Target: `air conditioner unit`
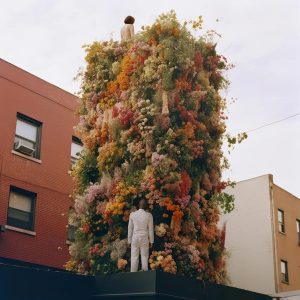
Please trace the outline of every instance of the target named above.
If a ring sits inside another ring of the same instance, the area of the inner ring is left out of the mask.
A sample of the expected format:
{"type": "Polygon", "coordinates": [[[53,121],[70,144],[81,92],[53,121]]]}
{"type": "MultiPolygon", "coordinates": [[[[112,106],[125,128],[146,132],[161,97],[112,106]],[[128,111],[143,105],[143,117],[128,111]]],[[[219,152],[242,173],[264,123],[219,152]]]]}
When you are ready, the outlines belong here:
{"type": "Polygon", "coordinates": [[[35,149],[32,148],[27,145],[20,139],[19,140],[15,142],[14,146],[14,150],[15,150],[22,153],[30,156],[34,154],[35,149]]]}
{"type": "Polygon", "coordinates": [[[0,233],[3,232],[5,232],[6,228],[5,229],[5,225],[0,225],[0,233]]]}

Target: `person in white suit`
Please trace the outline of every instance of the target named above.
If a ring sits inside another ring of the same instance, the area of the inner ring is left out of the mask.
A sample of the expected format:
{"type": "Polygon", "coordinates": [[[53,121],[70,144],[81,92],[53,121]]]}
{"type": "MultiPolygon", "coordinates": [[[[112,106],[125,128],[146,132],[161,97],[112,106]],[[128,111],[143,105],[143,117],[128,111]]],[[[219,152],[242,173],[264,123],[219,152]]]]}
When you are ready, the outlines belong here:
{"type": "Polygon", "coordinates": [[[146,200],[143,199],[139,201],[139,209],[136,211],[131,213],[129,218],[128,231],[128,242],[131,247],[131,272],[137,272],[139,263],[139,254],[141,254],[142,271],[148,271],[149,247],[149,242],[152,248],[154,241],[154,237],[153,218],[152,214],[146,211],[147,204],[146,200]]]}

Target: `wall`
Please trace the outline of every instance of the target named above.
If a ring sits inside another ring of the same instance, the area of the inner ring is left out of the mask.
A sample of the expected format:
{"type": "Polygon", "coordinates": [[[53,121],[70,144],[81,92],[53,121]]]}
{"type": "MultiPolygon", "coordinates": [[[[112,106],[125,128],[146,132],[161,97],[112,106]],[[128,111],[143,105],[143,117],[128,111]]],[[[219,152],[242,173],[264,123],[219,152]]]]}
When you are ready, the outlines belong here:
{"type": "Polygon", "coordinates": [[[14,185],[37,193],[35,228],[35,235],[8,230],[0,235],[0,256],[33,262],[61,268],[69,256],[66,241],[66,234],[67,214],[70,203],[69,195],[72,190],[72,181],[68,173],[70,162],[70,156],[73,127],[78,121],[74,114],[76,106],[76,97],[24,71],[0,59],[0,179],[0,224],[6,224],[9,195],[9,186],[14,185]],[[42,128],[41,156],[40,161],[30,160],[12,153],[15,132],[17,111],[43,123],[42,128]]]}
{"type": "Polygon", "coordinates": [[[265,175],[259,177],[238,182],[234,188],[227,188],[226,192],[235,196],[235,210],[229,214],[222,216],[220,222],[220,226],[226,221],[226,239],[225,246],[229,252],[228,265],[228,271],[231,281],[232,286],[267,294],[275,293],[274,265],[271,212],[270,205],[270,193],[269,186],[270,182],[269,175],[265,175]]]}
{"type": "Polygon", "coordinates": [[[296,219],[300,219],[300,199],[274,184],[273,187],[274,209],[276,214],[276,218],[274,224],[274,230],[276,235],[277,255],[277,262],[279,266],[281,259],[288,261],[289,284],[282,283],[280,279],[280,267],[278,268],[279,288],[279,292],[298,290],[300,290],[300,247],[298,244],[298,237],[296,231],[296,219]],[[285,219],[285,234],[279,232],[278,228],[277,215],[277,210],[280,209],[284,211],[285,219]]]}

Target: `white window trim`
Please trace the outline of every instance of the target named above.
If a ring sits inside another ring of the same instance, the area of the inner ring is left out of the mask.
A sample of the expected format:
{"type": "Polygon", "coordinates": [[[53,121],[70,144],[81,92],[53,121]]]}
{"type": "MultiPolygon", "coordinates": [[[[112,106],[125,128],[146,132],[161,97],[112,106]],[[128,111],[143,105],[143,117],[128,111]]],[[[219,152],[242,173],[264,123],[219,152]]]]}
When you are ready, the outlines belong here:
{"type": "Polygon", "coordinates": [[[18,232],[27,234],[32,236],[36,236],[36,232],[20,228],[8,225],[5,225],[5,227],[6,229],[18,232]]]}
{"type": "Polygon", "coordinates": [[[33,157],[26,155],[14,150],[11,150],[11,153],[21,157],[32,161],[40,164],[43,162],[39,159],[37,159],[33,157]]]}

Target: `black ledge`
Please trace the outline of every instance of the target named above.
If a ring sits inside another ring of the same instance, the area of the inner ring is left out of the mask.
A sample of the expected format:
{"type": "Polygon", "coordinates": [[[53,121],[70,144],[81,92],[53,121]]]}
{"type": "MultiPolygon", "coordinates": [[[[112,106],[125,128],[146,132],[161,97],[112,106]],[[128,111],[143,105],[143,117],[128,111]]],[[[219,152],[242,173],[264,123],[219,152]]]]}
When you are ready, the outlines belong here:
{"type": "Polygon", "coordinates": [[[124,300],[130,299],[137,300],[161,300],[165,299],[192,300],[272,300],[269,296],[231,287],[203,282],[190,278],[170,274],[158,271],[154,271],[130,273],[119,273],[111,275],[101,276],[89,276],[77,275],[67,272],[63,272],[56,270],[33,268],[26,265],[11,265],[2,262],[0,265],[0,300],[7,300],[101,300],[99,299],[124,300]]]}
{"type": "Polygon", "coordinates": [[[231,287],[204,282],[190,278],[171,274],[159,271],[150,271],[146,272],[126,273],[121,273],[105,276],[96,276],[96,290],[99,291],[92,299],[133,299],[137,300],[144,299],[167,299],[198,300],[268,300],[273,299],[266,295],[231,287]]]}

